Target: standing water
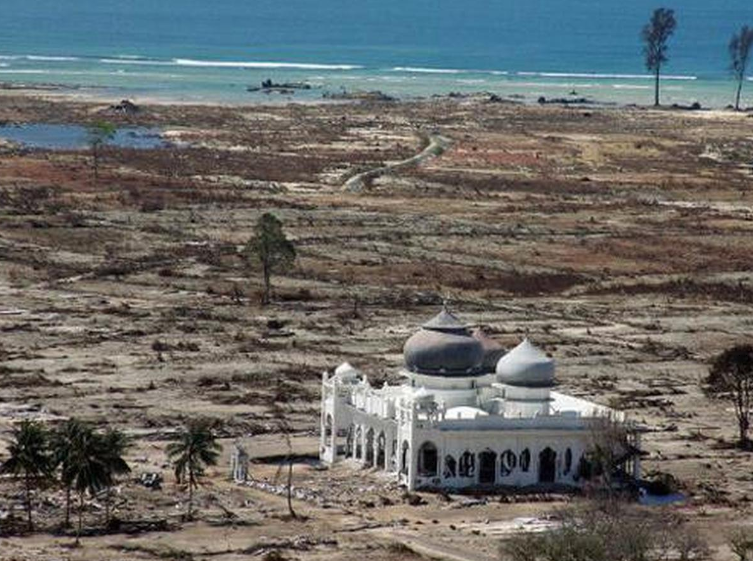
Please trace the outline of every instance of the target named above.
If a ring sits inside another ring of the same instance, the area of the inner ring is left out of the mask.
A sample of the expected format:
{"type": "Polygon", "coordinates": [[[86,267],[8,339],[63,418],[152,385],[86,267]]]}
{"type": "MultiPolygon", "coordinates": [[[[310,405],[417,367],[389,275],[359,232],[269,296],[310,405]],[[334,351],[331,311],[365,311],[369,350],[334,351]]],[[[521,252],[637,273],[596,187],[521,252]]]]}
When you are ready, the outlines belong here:
{"type": "MultiPolygon", "coordinates": [[[[0,138],[27,148],[36,149],[59,150],[77,150],[87,148],[89,144],[89,136],[88,131],[84,126],[65,124],[23,124],[19,125],[6,125],[0,126],[0,138]]],[[[107,145],[121,148],[148,149],[158,148],[166,146],[159,129],[143,127],[124,127],[116,130],[113,138],[107,141],[107,145]]]]}

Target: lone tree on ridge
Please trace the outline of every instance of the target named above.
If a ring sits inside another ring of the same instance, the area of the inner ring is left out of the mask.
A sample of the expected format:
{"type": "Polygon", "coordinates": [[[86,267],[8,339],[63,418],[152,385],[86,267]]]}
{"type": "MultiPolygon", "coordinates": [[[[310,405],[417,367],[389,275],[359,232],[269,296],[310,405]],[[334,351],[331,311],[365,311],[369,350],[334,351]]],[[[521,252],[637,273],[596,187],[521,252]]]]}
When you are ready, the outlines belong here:
{"type": "Polygon", "coordinates": [[[668,61],[668,49],[667,42],[674,32],[677,24],[673,9],[659,8],[653,12],[650,22],[644,26],[641,35],[644,46],[645,65],[648,70],[654,72],[655,78],[655,106],[660,106],[660,74],[663,63],[668,61]]]}
{"type": "Polygon", "coordinates": [[[728,47],[731,61],[731,69],[733,76],[737,83],[736,95],[734,107],[737,112],[740,107],[740,101],[751,49],[753,45],[753,30],[745,24],[738,33],[733,34],[728,47]]]}
{"type": "Polygon", "coordinates": [[[709,395],[726,399],[733,404],[738,424],[739,440],[740,446],[744,448],[750,447],[748,433],[750,426],[751,409],[753,408],[753,345],[744,344],[732,347],[723,352],[715,358],[706,381],[705,390],[709,395]]]}
{"type": "Polygon", "coordinates": [[[276,216],[270,213],[265,213],[259,219],[255,227],[254,235],[249,241],[243,251],[249,264],[255,261],[261,265],[264,283],[263,304],[269,304],[271,300],[271,277],[273,273],[283,272],[292,266],[296,257],[296,251],[292,242],[288,240],[283,230],[282,223],[276,216]]]}
{"type": "Polygon", "coordinates": [[[216,465],[222,448],[215,438],[209,421],[202,419],[190,421],[186,427],[179,432],[177,441],[168,445],[166,450],[169,458],[172,462],[176,478],[179,484],[184,482],[188,484],[189,494],[188,508],[186,518],[191,521],[193,517],[193,502],[194,490],[198,487],[200,479],[203,475],[206,467],[216,465]]]}

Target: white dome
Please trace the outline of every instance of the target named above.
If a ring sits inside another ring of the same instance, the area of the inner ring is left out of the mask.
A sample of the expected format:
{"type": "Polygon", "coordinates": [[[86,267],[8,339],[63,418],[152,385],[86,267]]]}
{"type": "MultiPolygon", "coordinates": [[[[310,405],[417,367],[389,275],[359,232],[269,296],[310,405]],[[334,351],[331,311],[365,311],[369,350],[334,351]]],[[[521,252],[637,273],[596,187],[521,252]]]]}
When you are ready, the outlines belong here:
{"type": "Polygon", "coordinates": [[[344,362],[335,369],[334,374],[342,380],[353,380],[359,376],[359,372],[348,362],[344,362]]]}
{"type": "Polygon", "coordinates": [[[524,387],[549,387],[554,385],[554,361],[526,339],[505,355],[497,362],[496,371],[499,381],[508,385],[524,387]]]}

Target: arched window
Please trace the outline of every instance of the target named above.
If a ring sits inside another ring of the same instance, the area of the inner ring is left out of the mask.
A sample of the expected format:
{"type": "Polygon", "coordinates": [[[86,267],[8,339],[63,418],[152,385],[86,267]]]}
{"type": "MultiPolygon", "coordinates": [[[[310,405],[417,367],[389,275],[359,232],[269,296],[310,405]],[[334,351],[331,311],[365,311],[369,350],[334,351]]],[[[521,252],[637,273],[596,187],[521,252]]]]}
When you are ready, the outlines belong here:
{"type": "Polygon", "coordinates": [[[407,475],[408,473],[410,461],[410,447],[407,441],[404,441],[402,445],[400,473],[407,475]]]}
{"type": "Polygon", "coordinates": [[[390,459],[390,469],[393,471],[397,471],[397,450],[398,448],[396,439],[393,439],[391,444],[390,459]]]}
{"type": "Polygon", "coordinates": [[[466,450],[460,458],[459,465],[459,477],[474,477],[475,473],[475,456],[466,450]]]}
{"type": "Polygon", "coordinates": [[[425,477],[433,477],[437,475],[438,471],[438,454],[436,446],[431,442],[424,442],[419,449],[418,460],[418,475],[425,477]]]}
{"type": "Polygon", "coordinates": [[[564,462],[564,474],[569,474],[572,468],[573,459],[572,450],[569,448],[567,448],[565,453],[564,462]]]}
{"type": "Polygon", "coordinates": [[[528,472],[530,467],[531,461],[531,454],[530,450],[526,448],[522,451],[520,455],[519,462],[520,468],[522,472],[528,472]]]}
{"type": "Polygon", "coordinates": [[[457,467],[455,458],[451,455],[447,455],[445,459],[445,465],[443,475],[445,479],[455,478],[457,474],[457,467]]]}
{"type": "Polygon", "coordinates": [[[500,457],[500,472],[502,476],[509,476],[513,471],[516,467],[517,463],[517,458],[514,452],[510,450],[506,450],[500,457]]]}

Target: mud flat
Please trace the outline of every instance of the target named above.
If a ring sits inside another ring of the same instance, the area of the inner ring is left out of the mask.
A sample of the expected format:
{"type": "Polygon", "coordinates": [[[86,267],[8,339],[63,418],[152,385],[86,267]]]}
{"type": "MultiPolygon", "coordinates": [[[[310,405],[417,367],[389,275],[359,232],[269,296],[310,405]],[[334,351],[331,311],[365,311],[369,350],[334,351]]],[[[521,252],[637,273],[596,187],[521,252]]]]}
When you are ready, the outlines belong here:
{"type": "MultiPolygon", "coordinates": [[[[96,183],[87,150],[29,151],[10,146],[0,148],[0,455],[4,454],[13,421],[35,416],[52,422],[73,412],[95,423],[110,422],[135,436],[130,458],[135,473],[161,472],[166,480],[161,492],[125,482],[116,512],[125,519],[165,519],[172,531],[92,536],[81,550],[67,550],[68,540],[46,532],[1,541],[0,559],[238,558],[277,549],[290,559],[409,559],[433,543],[495,556],[500,531],[523,519],[543,517],[568,496],[465,502],[425,496],[426,504],[411,506],[390,482],[346,466],[323,472],[306,461],[296,467],[296,485],[324,496],[320,501],[298,501],[307,521],[286,521],[284,499],[272,493],[228,483],[225,457],[201,492],[199,522],[183,524],[178,517],[185,493],[174,485],[163,451],[174,429],[189,416],[202,415],[215,419],[226,448],[242,437],[255,458],[283,452],[269,409],[274,400],[291,407],[297,451],[315,455],[320,373],[346,360],[365,370],[372,380],[394,380],[404,339],[448,297],[461,317],[484,326],[507,347],[527,334],[557,358],[562,389],[622,408],[647,425],[645,469],[671,473],[681,481],[689,500],[677,508],[702,525],[713,545],[720,546],[730,525],[751,524],[751,456],[733,449],[734,418],[724,404],[707,401],[698,386],[711,356],[735,342],[749,341],[753,319],[753,216],[751,120],[743,114],[607,108],[529,107],[467,99],[440,99],[424,102],[253,106],[146,105],[134,116],[108,111],[108,105],[5,94],[0,105],[0,122],[90,124],[104,118],[122,126],[162,129],[172,146],[155,149],[108,148],[96,183]],[[276,303],[260,308],[260,275],[246,268],[238,252],[261,212],[277,213],[298,247],[299,259],[290,274],[275,279],[276,303]],[[411,167],[389,167],[420,154],[429,135],[449,139],[445,149],[411,167]],[[344,188],[350,177],[367,178],[356,193],[344,188]]],[[[50,490],[38,516],[50,527],[61,517],[62,495],[50,490]]],[[[260,461],[252,467],[252,475],[273,485],[277,467],[260,461]]],[[[15,486],[2,483],[0,504],[22,506],[15,486]]],[[[96,529],[101,516],[94,500],[85,518],[96,529]]]]}

